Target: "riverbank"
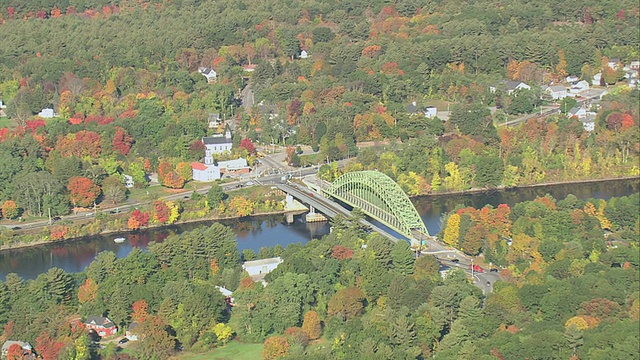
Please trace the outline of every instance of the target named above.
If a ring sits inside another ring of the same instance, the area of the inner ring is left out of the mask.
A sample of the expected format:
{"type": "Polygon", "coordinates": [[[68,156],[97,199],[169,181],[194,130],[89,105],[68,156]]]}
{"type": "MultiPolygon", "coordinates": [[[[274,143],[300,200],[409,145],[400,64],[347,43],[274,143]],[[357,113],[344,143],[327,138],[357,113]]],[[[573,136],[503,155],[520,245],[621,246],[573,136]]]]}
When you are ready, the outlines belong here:
{"type": "Polygon", "coordinates": [[[284,216],[288,211],[275,211],[273,212],[264,212],[253,214],[249,216],[211,217],[194,219],[180,220],[170,224],[153,224],[137,230],[110,229],[106,229],[100,232],[85,235],[78,237],[66,238],[52,241],[50,240],[42,240],[30,242],[23,242],[9,245],[9,246],[4,245],[0,246],[0,252],[39,246],[56,245],[78,241],[81,241],[94,236],[100,236],[113,235],[119,237],[115,235],[125,235],[134,234],[142,230],[158,229],[189,224],[193,224],[209,222],[222,222],[245,219],[247,218],[258,219],[264,217],[268,217],[281,215],[284,216]]]}
{"type": "MultiPolygon", "coordinates": [[[[528,189],[539,188],[547,186],[552,186],[578,184],[600,183],[610,181],[619,181],[638,180],[640,183],[640,177],[634,175],[633,177],[609,178],[586,180],[565,181],[551,182],[513,187],[500,187],[488,189],[471,189],[460,191],[453,191],[423,195],[413,196],[410,198],[415,199],[441,198],[449,196],[460,196],[467,195],[509,191],[516,191],[519,189],[528,189]]],[[[17,249],[41,246],[62,244],[68,242],[81,241],[93,236],[118,235],[122,235],[135,234],[138,230],[114,229],[107,229],[102,231],[81,236],[57,240],[53,241],[49,240],[40,240],[29,242],[22,242],[0,246],[0,252],[17,249]]],[[[174,226],[203,222],[210,222],[217,221],[221,222],[245,219],[258,219],[262,217],[277,216],[286,214],[286,211],[280,210],[278,211],[257,213],[244,217],[239,216],[195,218],[196,219],[179,220],[172,224],[155,224],[148,226],[140,230],[159,229],[174,226]]]]}
{"type": "Polygon", "coordinates": [[[640,176],[631,176],[627,177],[604,178],[600,179],[575,180],[565,181],[549,182],[537,184],[523,185],[512,187],[508,187],[502,186],[494,188],[488,188],[472,189],[457,191],[451,191],[427,194],[425,195],[421,195],[409,196],[412,198],[435,197],[440,197],[456,195],[487,193],[498,191],[505,191],[512,190],[536,188],[548,186],[595,183],[611,181],[615,181],[638,180],[640,183],[640,176]]]}

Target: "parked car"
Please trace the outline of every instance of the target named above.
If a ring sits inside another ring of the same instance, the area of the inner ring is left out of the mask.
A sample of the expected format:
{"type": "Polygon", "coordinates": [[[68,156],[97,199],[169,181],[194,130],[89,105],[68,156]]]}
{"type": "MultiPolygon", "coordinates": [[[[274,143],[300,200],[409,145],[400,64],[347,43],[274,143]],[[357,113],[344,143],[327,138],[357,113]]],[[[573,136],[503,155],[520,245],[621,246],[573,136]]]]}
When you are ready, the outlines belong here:
{"type": "Polygon", "coordinates": [[[124,344],[128,342],[129,340],[129,339],[125,337],[126,338],[121,339],[118,343],[120,344],[124,344]]]}

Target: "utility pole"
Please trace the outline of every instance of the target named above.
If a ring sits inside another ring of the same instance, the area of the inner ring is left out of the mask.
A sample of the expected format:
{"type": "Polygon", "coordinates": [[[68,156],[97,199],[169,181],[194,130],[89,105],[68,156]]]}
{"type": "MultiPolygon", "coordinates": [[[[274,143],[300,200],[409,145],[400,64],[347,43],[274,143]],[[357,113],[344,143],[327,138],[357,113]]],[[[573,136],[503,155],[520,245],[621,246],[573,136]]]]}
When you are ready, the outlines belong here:
{"type": "Polygon", "coordinates": [[[52,220],[50,208],[49,206],[48,211],[49,221],[49,225],[52,225],[52,220]]]}

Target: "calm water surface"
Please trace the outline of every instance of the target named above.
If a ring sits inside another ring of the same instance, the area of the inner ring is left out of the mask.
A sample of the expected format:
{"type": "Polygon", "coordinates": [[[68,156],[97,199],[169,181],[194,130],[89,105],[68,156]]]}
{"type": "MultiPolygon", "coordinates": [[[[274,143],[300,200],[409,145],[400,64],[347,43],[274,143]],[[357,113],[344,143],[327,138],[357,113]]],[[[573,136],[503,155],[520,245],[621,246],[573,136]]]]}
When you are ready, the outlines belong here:
{"type": "MultiPolygon", "coordinates": [[[[22,249],[8,250],[0,252],[0,279],[4,279],[7,274],[13,272],[26,279],[32,279],[54,267],[59,267],[68,272],[79,272],[92,262],[98,253],[105,250],[114,252],[119,258],[126,257],[133,247],[146,248],[150,241],[160,242],[170,235],[212,224],[212,222],[202,222],[169,227],[145,230],[135,233],[95,236],[53,245],[46,245],[22,249]],[[114,243],[113,239],[120,236],[124,237],[128,240],[121,244],[114,243]]],[[[459,203],[466,206],[481,207],[488,204],[495,206],[504,203],[512,206],[518,202],[530,200],[549,194],[557,199],[562,199],[569,194],[573,194],[582,199],[593,198],[607,199],[612,197],[628,195],[639,191],[639,180],[616,180],[616,181],[563,185],[505,190],[471,194],[421,197],[413,200],[430,234],[439,233],[441,214],[453,210],[459,203]]],[[[330,232],[328,223],[305,224],[299,216],[292,225],[287,225],[282,216],[245,219],[240,221],[225,221],[221,223],[232,227],[237,236],[238,250],[251,249],[257,252],[260,247],[280,244],[285,247],[292,243],[305,243],[313,238],[320,238],[330,232]]]]}

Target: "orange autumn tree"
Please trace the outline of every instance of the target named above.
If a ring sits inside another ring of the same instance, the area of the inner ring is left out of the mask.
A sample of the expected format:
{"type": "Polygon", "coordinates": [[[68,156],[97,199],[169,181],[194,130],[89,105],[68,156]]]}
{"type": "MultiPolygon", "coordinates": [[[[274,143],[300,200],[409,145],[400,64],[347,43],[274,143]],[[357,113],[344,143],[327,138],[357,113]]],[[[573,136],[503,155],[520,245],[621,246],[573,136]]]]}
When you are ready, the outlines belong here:
{"type": "Polygon", "coordinates": [[[87,278],[83,284],[79,287],[78,292],[78,300],[81,305],[87,302],[90,302],[96,299],[98,288],[98,286],[95,281],[91,278],[87,278]]]}
{"type": "Polygon", "coordinates": [[[141,212],[138,208],[131,213],[131,214],[127,222],[127,224],[128,228],[132,230],[136,230],[142,227],[148,226],[149,218],[149,213],[145,213],[141,212]]]}
{"type": "Polygon", "coordinates": [[[144,322],[148,315],[148,303],[143,299],[141,299],[136,301],[132,304],[132,312],[131,317],[134,322],[144,322]]]}
{"type": "Polygon", "coordinates": [[[1,209],[2,215],[5,219],[13,219],[17,217],[19,213],[19,211],[16,203],[12,200],[6,200],[3,204],[1,209]]]}
{"type": "Polygon", "coordinates": [[[70,194],[70,200],[74,206],[89,207],[94,204],[95,201],[102,191],[99,186],[93,183],[91,179],[84,177],[76,176],[70,178],[68,182],[67,188],[70,194]]]}
{"type": "Polygon", "coordinates": [[[288,353],[290,345],[284,336],[273,336],[265,339],[262,355],[262,360],[274,360],[286,356],[288,353]]]}
{"type": "Polygon", "coordinates": [[[185,181],[183,178],[174,171],[171,171],[164,176],[163,180],[164,186],[175,189],[180,189],[184,187],[185,181]]]}

